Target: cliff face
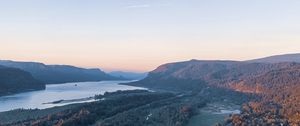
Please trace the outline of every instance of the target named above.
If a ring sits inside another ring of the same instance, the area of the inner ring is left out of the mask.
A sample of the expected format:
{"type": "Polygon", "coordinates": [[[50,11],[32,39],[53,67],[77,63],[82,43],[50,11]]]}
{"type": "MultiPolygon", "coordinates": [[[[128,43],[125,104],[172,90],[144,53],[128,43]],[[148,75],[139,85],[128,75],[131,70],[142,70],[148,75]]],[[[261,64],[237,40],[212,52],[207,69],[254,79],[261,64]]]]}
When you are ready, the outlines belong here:
{"type": "Polygon", "coordinates": [[[0,66],[0,95],[7,95],[9,94],[21,92],[35,90],[40,90],[45,89],[45,84],[44,84],[32,77],[33,76],[29,73],[15,68],[11,68],[0,66]]]}

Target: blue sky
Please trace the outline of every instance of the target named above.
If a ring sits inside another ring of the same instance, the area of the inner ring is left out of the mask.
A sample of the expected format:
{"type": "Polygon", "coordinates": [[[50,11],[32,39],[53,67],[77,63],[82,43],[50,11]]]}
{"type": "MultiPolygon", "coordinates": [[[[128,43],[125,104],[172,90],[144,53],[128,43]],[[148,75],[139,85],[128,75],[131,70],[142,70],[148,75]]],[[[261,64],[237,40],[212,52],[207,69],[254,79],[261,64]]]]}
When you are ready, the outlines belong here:
{"type": "Polygon", "coordinates": [[[296,0],[25,0],[2,0],[0,3],[0,45],[0,58],[5,59],[29,61],[38,61],[53,64],[68,64],[86,67],[98,67],[108,70],[147,71],[151,70],[163,63],[177,61],[193,59],[228,59],[239,60],[250,59],[269,55],[300,52],[300,22],[300,1],[296,0]]]}

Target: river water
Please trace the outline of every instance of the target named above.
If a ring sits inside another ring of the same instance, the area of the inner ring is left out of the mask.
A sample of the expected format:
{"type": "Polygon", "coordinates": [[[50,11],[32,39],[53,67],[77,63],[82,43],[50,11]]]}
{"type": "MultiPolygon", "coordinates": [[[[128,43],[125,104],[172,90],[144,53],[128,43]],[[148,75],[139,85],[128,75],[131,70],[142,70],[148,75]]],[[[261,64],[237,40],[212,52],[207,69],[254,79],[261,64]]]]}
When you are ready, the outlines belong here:
{"type": "Polygon", "coordinates": [[[113,92],[119,90],[127,90],[142,89],[146,89],[144,88],[136,87],[124,85],[119,85],[119,83],[124,83],[129,82],[131,81],[103,81],[99,82],[84,82],[68,83],[51,85],[47,85],[45,90],[22,93],[6,96],[0,97],[0,112],[7,111],[15,109],[23,108],[26,109],[34,109],[36,108],[41,109],[53,107],[58,106],[62,106],[68,104],[95,101],[92,99],[85,100],[67,103],[57,104],[44,104],[47,103],[62,100],[82,99],[95,96],[97,94],[102,94],[106,92],[113,92]]]}

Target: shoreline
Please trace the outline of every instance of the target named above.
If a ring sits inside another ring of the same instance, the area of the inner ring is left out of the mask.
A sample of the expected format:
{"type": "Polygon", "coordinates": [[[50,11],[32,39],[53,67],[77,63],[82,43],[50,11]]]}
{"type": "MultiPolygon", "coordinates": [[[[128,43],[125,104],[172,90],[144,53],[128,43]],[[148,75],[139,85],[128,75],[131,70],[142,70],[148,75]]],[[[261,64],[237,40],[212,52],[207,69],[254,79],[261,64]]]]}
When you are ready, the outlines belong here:
{"type": "Polygon", "coordinates": [[[34,108],[42,109],[49,108],[57,106],[62,106],[70,104],[83,103],[88,102],[99,101],[93,97],[96,95],[102,94],[106,92],[114,92],[120,90],[146,89],[145,88],[126,85],[119,84],[121,83],[132,82],[130,81],[117,81],[112,81],[89,82],[63,83],[65,84],[47,85],[47,88],[44,90],[27,90],[27,92],[21,92],[10,94],[0,96],[0,100],[2,107],[0,110],[1,112],[6,111],[18,109],[36,109],[34,108]],[[29,101],[25,99],[32,99],[29,101]],[[17,102],[20,104],[13,104],[17,102]],[[26,102],[33,102],[29,104],[26,102]]]}
{"type": "Polygon", "coordinates": [[[42,103],[43,104],[53,104],[51,105],[60,104],[66,104],[75,103],[88,102],[99,101],[97,100],[93,97],[86,97],[88,98],[83,98],[73,99],[63,100],[65,99],[50,102],[42,103]]]}

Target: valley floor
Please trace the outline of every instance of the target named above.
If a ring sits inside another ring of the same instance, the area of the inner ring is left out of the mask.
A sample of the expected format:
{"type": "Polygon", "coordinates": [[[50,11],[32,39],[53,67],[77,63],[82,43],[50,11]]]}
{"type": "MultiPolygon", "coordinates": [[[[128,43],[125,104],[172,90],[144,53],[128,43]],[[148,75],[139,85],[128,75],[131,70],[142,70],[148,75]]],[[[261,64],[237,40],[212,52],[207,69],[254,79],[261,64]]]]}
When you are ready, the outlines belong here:
{"type": "Polygon", "coordinates": [[[218,123],[224,123],[225,119],[229,117],[230,114],[239,114],[240,112],[240,105],[238,105],[224,101],[221,102],[209,103],[205,106],[206,107],[200,108],[199,107],[198,114],[192,117],[187,125],[188,126],[212,126],[217,124],[218,123]]]}
{"type": "Polygon", "coordinates": [[[151,92],[144,90],[134,90],[130,91],[119,91],[95,96],[96,99],[102,99],[104,100],[88,103],[83,103],[39,110],[17,110],[0,113],[0,119],[1,125],[18,126],[18,125],[31,126],[46,126],[50,125],[65,126],[72,126],[70,125],[83,126],[91,125],[98,126],[155,126],[195,126],[198,124],[209,125],[216,124],[216,122],[223,121],[225,116],[229,115],[228,111],[233,113],[239,106],[232,102],[234,100],[239,101],[234,97],[229,97],[225,96],[221,97],[216,97],[212,94],[208,94],[212,97],[207,97],[202,94],[187,92],[183,93],[157,92],[151,92]]]}

